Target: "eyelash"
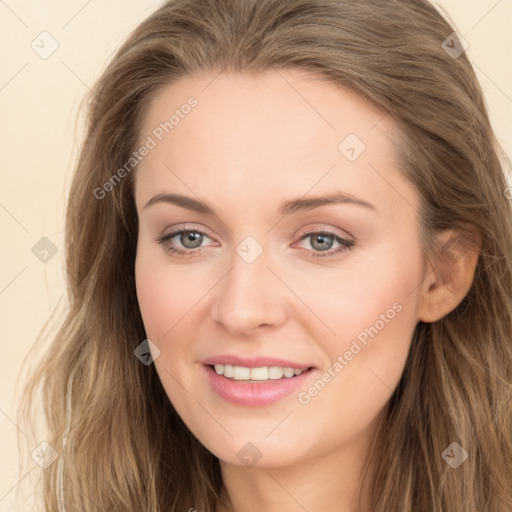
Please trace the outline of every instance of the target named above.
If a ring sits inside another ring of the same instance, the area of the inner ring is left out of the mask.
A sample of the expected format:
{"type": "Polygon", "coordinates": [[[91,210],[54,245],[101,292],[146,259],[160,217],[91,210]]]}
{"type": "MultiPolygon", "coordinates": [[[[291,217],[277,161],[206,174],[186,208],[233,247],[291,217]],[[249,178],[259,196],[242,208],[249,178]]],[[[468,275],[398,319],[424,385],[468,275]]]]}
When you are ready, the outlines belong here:
{"type": "MultiPolygon", "coordinates": [[[[341,237],[338,234],[328,230],[310,231],[309,232],[300,237],[298,241],[299,242],[311,236],[320,234],[331,236],[334,240],[340,244],[340,247],[334,250],[321,251],[317,251],[305,249],[307,252],[311,253],[310,257],[317,258],[331,257],[351,249],[356,243],[352,241],[341,237]]],[[[167,242],[176,236],[185,233],[198,233],[209,238],[211,238],[204,232],[197,229],[181,229],[159,237],[156,241],[164,247],[164,250],[176,256],[188,256],[200,254],[202,248],[196,249],[177,249],[167,244],[167,242]]]]}

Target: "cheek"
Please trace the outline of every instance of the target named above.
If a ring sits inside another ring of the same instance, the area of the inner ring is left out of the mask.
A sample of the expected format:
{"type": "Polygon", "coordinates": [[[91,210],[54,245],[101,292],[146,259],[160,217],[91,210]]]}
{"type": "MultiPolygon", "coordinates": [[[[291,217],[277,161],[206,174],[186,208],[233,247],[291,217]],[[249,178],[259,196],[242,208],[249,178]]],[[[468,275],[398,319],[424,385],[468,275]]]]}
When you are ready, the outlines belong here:
{"type": "Polygon", "coordinates": [[[137,259],[135,267],[136,286],[139,305],[148,338],[151,339],[160,340],[164,333],[171,328],[176,319],[174,319],[178,304],[178,294],[174,292],[178,288],[178,283],[173,283],[166,274],[161,272],[158,266],[151,265],[142,257],[137,259]]]}
{"type": "MultiPolygon", "coordinates": [[[[406,326],[413,327],[417,320],[418,294],[414,293],[421,281],[422,276],[421,255],[419,248],[411,248],[408,253],[397,254],[392,248],[382,247],[379,251],[355,254],[340,264],[339,269],[311,268],[295,271],[287,275],[287,282],[294,282],[294,289],[304,305],[310,310],[303,315],[303,327],[314,331],[318,340],[333,340],[331,347],[335,350],[348,348],[346,344],[358,336],[363,343],[366,338],[371,338],[368,330],[375,332],[374,326],[380,333],[393,331],[396,335],[406,326]]],[[[405,332],[397,338],[407,338],[405,332]]]]}
{"type": "Polygon", "coordinates": [[[163,249],[147,248],[143,246],[138,251],[135,266],[135,277],[138,302],[148,338],[161,341],[170,335],[175,326],[191,309],[205,293],[208,288],[207,281],[203,287],[200,283],[205,281],[201,276],[180,265],[170,265],[163,253],[163,249]]]}
{"type": "MultiPolygon", "coordinates": [[[[380,302],[376,300],[371,304],[366,303],[367,309],[363,307],[357,318],[341,316],[336,326],[340,335],[325,343],[323,348],[329,355],[329,361],[316,380],[307,387],[299,391],[297,398],[299,415],[306,419],[301,423],[302,435],[306,438],[314,436],[316,432],[330,432],[335,443],[342,443],[366,430],[383,410],[393,393],[403,373],[415,325],[415,309],[413,304],[394,303],[396,308],[389,307],[388,301],[380,302]],[[308,425],[307,417],[316,417],[316,424],[312,426],[308,425]],[[380,318],[381,312],[386,320],[380,318]]],[[[322,443],[328,446],[331,441],[323,440],[322,443]]]]}
{"type": "MultiPolygon", "coordinates": [[[[332,290],[327,297],[324,292],[324,308],[320,310],[335,332],[324,344],[324,349],[329,354],[330,366],[321,376],[322,382],[328,381],[325,386],[320,382],[305,390],[299,401],[312,411],[330,407],[335,401],[339,406],[334,413],[339,421],[346,421],[354,427],[354,431],[370,422],[386,404],[403,374],[414,330],[417,324],[418,296],[414,291],[421,281],[422,271],[420,249],[416,248],[407,254],[398,254],[390,250],[381,252],[378,265],[369,265],[360,260],[361,268],[351,270],[339,283],[339,289],[332,290]]],[[[320,294],[317,294],[317,308],[321,307],[320,294]]]]}

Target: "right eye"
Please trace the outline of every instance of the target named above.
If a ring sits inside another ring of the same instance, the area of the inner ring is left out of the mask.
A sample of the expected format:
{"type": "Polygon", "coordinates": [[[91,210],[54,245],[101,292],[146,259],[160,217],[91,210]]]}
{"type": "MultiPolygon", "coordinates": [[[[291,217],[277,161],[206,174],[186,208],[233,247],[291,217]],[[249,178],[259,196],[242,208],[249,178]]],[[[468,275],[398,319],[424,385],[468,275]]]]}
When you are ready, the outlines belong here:
{"type": "Polygon", "coordinates": [[[187,229],[189,230],[178,230],[162,236],[157,239],[157,242],[161,244],[167,252],[178,256],[191,255],[201,252],[201,245],[205,238],[210,238],[203,232],[195,229],[193,230],[187,229]]]}

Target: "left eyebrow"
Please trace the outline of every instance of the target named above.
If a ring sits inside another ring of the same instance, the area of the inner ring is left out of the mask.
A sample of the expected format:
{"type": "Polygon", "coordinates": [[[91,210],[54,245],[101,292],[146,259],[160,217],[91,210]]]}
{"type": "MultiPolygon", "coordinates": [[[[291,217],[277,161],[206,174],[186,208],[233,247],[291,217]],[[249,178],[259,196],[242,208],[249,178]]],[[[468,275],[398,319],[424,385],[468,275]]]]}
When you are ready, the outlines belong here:
{"type": "MultiPolygon", "coordinates": [[[[333,194],[325,196],[317,196],[305,198],[303,197],[289,200],[281,204],[279,210],[282,215],[287,215],[301,211],[311,210],[325,205],[342,204],[352,204],[364,207],[376,211],[375,206],[368,202],[346,193],[338,192],[333,194]]],[[[210,215],[215,215],[214,209],[204,202],[197,199],[179,194],[158,194],[150,199],[143,208],[146,208],[157,203],[166,203],[171,204],[203,214],[210,215]]]]}
{"type": "Polygon", "coordinates": [[[300,211],[310,210],[324,205],[341,204],[353,204],[377,211],[375,206],[368,202],[346,193],[342,192],[338,192],[333,194],[325,196],[317,196],[305,198],[299,198],[284,202],[280,208],[281,215],[286,215],[300,211]]]}

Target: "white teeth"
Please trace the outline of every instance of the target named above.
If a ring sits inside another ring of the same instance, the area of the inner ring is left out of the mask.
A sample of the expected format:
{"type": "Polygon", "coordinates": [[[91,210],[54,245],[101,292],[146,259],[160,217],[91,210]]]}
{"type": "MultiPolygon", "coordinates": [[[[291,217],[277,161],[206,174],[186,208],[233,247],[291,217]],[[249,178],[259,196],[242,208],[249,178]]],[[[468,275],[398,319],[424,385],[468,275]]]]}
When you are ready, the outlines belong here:
{"type": "Polygon", "coordinates": [[[224,371],[223,375],[226,377],[231,378],[234,376],[234,367],[231,365],[217,365],[220,366],[224,366],[224,371]]]}
{"type": "Polygon", "coordinates": [[[275,380],[282,378],[284,374],[284,369],[280,367],[269,367],[269,378],[272,379],[277,379],[275,380]]]}
{"type": "Polygon", "coordinates": [[[234,373],[233,378],[236,380],[249,380],[251,371],[250,368],[244,367],[234,366],[234,373]]]}
{"type": "Polygon", "coordinates": [[[214,369],[217,374],[236,380],[251,380],[255,381],[276,380],[284,377],[289,378],[299,375],[308,369],[306,368],[300,369],[296,369],[289,367],[265,367],[251,368],[231,365],[215,364],[214,369]]]}
{"type": "Polygon", "coordinates": [[[269,369],[266,367],[263,367],[259,368],[252,368],[250,371],[250,380],[268,380],[269,376],[269,369]]]}
{"type": "Polygon", "coordinates": [[[283,369],[284,376],[288,378],[293,377],[294,375],[294,369],[292,368],[287,367],[283,369]]]}

